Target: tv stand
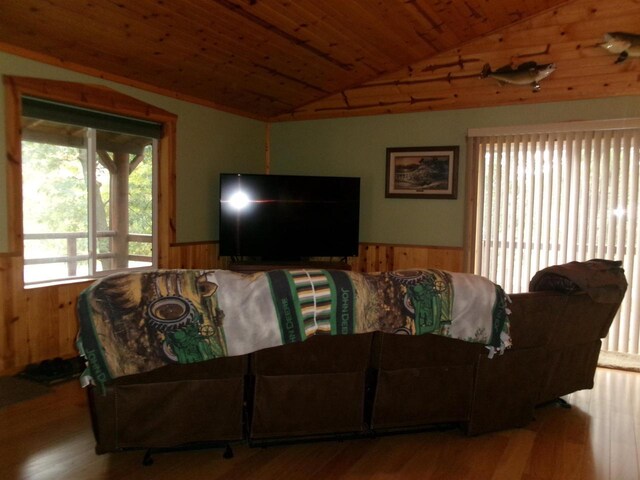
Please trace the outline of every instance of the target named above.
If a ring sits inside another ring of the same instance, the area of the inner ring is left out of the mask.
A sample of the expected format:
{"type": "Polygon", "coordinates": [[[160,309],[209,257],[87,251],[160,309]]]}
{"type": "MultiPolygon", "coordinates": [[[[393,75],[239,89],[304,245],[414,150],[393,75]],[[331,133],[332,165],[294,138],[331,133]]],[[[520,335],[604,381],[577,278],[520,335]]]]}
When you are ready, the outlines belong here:
{"type": "Polygon", "coordinates": [[[251,273],[281,269],[315,269],[338,270],[351,270],[351,265],[345,262],[310,261],[239,261],[229,263],[229,270],[242,273],[251,273]]]}

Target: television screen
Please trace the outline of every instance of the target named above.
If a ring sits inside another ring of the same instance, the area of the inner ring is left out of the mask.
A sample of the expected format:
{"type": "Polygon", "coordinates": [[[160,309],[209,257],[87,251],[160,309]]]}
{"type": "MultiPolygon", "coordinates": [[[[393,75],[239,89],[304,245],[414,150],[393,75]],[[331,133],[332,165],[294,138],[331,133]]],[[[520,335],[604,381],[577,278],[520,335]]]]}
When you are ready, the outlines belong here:
{"type": "Polygon", "coordinates": [[[355,177],[331,177],[247,174],[220,174],[220,255],[258,257],[263,260],[296,260],[312,257],[338,257],[355,256],[358,252],[360,179],[355,177]]]}

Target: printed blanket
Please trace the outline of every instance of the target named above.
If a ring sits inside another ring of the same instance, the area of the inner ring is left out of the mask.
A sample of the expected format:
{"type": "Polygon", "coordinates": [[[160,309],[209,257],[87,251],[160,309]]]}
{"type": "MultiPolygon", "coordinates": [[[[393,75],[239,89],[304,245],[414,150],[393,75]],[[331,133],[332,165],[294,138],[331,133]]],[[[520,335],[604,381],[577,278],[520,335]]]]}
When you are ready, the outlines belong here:
{"type": "Polygon", "coordinates": [[[78,302],[79,322],[78,348],[90,367],[84,379],[100,385],[120,376],[146,372],[171,363],[193,363],[225,356],[240,355],[283,344],[303,341],[314,335],[345,335],[376,331],[410,335],[435,334],[487,345],[491,355],[510,346],[507,298],[501,287],[480,276],[433,270],[409,270],[372,274],[366,274],[337,270],[317,270],[299,269],[243,274],[222,270],[161,270],[152,272],[115,274],[97,281],[80,295],[78,302]]]}

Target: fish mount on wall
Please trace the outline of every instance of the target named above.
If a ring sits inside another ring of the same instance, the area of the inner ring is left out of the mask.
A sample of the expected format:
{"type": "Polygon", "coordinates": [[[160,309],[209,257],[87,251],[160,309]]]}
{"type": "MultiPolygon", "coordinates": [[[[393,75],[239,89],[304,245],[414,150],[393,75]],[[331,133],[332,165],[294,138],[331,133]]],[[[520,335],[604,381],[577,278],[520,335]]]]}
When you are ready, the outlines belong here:
{"type": "Polygon", "coordinates": [[[523,63],[514,69],[511,65],[504,66],[492,71],[489,64],[485,64],[479,78],[493,78],[499,81],[500,84],[531,85],[533,93],[540,90],[540,86],[539,82],[555,71],[556,67],[554,63],[546,64],[539,64],[532,61],[523,63]]]}
{"type": "Polygon", "coordinates": [[[629,57],[640,57],[640,35],[636,34],[621,32],[609,32],[604,35],[604,42],[598,45],[611,53],[619,55],[614,63],[622,63],[629,57]]]}

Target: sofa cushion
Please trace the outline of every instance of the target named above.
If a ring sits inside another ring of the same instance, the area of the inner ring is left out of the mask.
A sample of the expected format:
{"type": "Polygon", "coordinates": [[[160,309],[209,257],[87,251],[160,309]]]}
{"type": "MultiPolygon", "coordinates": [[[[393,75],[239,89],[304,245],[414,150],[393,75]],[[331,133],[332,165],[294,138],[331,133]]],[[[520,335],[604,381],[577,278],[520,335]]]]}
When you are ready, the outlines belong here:
{"type": "Polygon", "coordinates": [[[364,334],[337,336],[329,336],[317,335],[301,343],[294,343],[258,351],[251,355],[251,369],[254,374],[263,375],[290,375],[308,373],[307,374],[363,371],[368,369],[373,333],[364,334]]]}
{"type": "Polygon", "coordinates": [[[374,430],[383,430],[407,427],[414,427],[437,423],[467,421],[472,397],[474,377],[474,364],[465,365],[447,365],[389,370],[380,370],[377,378],[376,391],[370,427],[374,430]]]}
{"type": "Polygon", "coordinates": [[[324,435],[364,432],[365,428],[363,420],[365,396],[365,371],[355,372],[325,373],[269,376],[260,374],[256,378],[253,412],[249,439],[257,439],[291,437],[309,437],[324,435]]]}

